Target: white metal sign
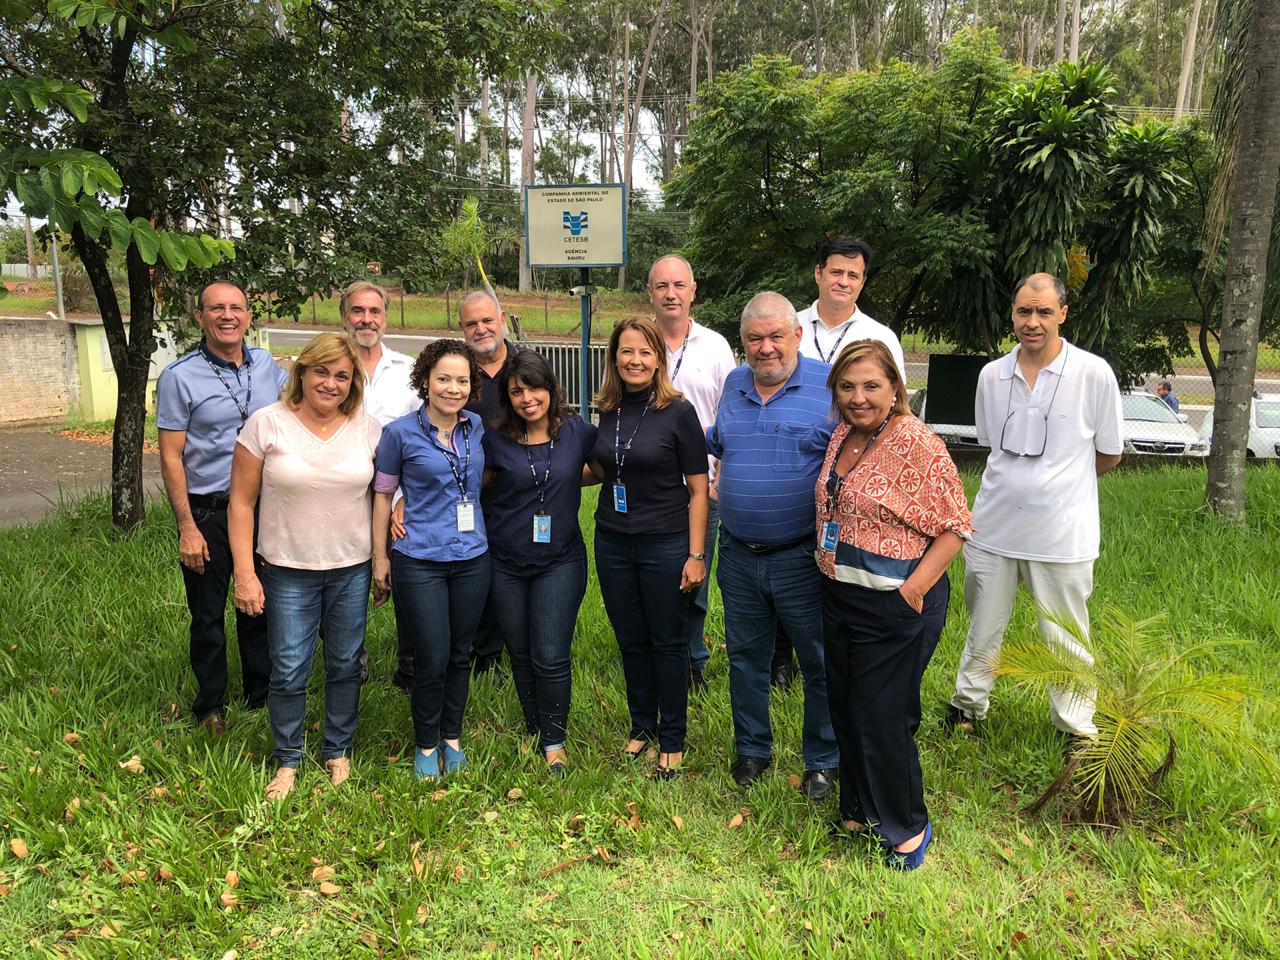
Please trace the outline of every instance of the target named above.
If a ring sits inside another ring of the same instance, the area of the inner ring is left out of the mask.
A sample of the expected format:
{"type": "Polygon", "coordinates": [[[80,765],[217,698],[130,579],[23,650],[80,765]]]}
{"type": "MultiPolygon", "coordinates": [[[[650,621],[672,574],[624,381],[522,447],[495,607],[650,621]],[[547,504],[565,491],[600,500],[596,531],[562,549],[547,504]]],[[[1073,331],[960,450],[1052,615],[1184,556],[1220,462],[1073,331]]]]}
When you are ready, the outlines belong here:
{"type": "Polygon", "coordinates": [[[624,266],[627,260],[626,220],[626,184],[567,184],[525,186],[525,255],[530,268],[579,268],[624,266]]]}

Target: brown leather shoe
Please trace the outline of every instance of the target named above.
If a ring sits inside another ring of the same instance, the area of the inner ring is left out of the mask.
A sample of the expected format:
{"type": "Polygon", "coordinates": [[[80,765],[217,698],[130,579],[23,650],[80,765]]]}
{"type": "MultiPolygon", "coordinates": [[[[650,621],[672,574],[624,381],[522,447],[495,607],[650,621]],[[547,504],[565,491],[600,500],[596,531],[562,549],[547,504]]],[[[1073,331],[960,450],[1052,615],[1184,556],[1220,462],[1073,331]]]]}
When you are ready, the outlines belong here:
{"type": "Polygon", "coordinates": [[[280,800],[288,796],[295,788],[297,771],[293,768],[282,767],[277,770],[275,777],[268,784],[265,790],[265,796],[268,801],[280,800]]]}
{"type": "Polygon", "coordinates": [[[223,714],[216,712],[207,715],[198,722],[198,726],[217,735],[222,735],[226,733],[227,729],[227,725],[223,714]]]}
{"type": "Polygon", "coordinates": [[[327,760],[324,765],[328,773],[333,787],[338,787],[350,777],[351,767],[351,761],[347,756],[327,760]]]}

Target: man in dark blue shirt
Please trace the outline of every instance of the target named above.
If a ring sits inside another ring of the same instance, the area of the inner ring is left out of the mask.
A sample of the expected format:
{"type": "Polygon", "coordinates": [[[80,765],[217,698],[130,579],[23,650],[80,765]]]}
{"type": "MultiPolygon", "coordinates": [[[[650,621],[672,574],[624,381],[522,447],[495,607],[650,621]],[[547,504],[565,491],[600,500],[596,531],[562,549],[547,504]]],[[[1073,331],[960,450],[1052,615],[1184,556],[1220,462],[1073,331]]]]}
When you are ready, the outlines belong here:
{"type": "Polygon", "coordinates": [[[769,715],[770,671],[776,627],[779,620],[793,639],[804,680],[803,793],[817,803],[829,796],[835,781],[838,753],[828,708],[822,638],[822,577],[815,561],[815,485],[833,429],[826,365],[800,355],[801,331],[792,305],[778,293],[758,294],[742,311],[741,336],[748,364],[734,370],[727,379],[714,426],[708,432],[709,451],[721,461],[718,479],[721,527],[718,578],[723,601],[737,759],[730,773],[744,787],[758,779],[772,762],[772,734],[769,715]]]}

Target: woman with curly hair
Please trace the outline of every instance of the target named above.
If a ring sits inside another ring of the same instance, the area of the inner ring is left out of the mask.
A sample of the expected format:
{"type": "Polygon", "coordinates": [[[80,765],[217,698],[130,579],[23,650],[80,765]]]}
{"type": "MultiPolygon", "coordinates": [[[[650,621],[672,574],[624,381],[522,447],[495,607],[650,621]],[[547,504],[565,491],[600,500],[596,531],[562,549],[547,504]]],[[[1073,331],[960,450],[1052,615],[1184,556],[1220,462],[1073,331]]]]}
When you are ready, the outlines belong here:
{"type": "Polygon", "coordinates": [[[490,557],[479,497],[484,467],[483,428],[478,415],[465,409],[468,399],[480,389],[480,375],[474,352],[460,340],[436,340],[423,349],[413,367],[410,382],[423,401],[422,408],[385,426],[375,463],[373,524],[373,574],[376,594],[393,596],[399,635],[412,638],[415,660],[410,696],[416,746],[414,769],[417,779],[430,779],[462,769],[468,762],[460,741],[470,678],[469,653],[490,587],[490,557]],[[389,524],[393,495],[398,487],[404,495],[404,534],[389,551],[389,524]]]}

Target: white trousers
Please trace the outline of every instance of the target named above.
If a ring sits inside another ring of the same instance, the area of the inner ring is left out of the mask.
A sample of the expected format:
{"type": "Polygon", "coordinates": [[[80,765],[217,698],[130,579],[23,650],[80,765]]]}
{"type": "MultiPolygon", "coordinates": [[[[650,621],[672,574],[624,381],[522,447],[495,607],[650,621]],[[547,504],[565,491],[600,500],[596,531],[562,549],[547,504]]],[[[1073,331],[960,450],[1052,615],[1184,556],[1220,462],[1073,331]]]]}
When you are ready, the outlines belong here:
{"type": "MultiPolygon", "coordinates": [[[[990,694],[996,678],[990,669],[1000,651],[1020,583],[1024,583],[1038,606],[1037,615],[1041,636],[1047,644],[1057,644],[1092,664],[1092,656],[1059,626],[1047,618],[1046,613],[1073,620],[1087,633],[1090,624],[1087,603],[1093,589],[1093,561],[1065,562],[1045,562],[1003,557],[968,543],[964,546],[966,603],[969,609],[970,624],[965,648],[960,659],[952,704],[970,718],[983,719],[988,711],[990,694]]],[[[1080,696],[1059,688],[1049,687],[1049,717],[1055,727],[1067,733],[1095,736],[1093,696],[1080,696]]]]}

